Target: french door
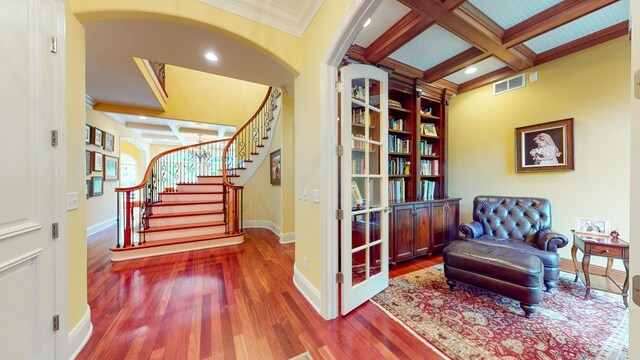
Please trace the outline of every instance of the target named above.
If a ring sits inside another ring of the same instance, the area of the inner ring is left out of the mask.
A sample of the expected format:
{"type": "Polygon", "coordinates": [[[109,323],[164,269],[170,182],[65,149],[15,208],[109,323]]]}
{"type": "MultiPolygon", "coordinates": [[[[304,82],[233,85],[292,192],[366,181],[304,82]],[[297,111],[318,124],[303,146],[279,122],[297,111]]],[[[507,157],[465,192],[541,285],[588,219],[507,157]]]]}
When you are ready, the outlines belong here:
{"type": "Polygon", "coordinates": [[[341,73],[343,88],[341,95],[341,144],[343,148],[343,155],[341,161],[341,207],[343,211],[343,220],[341,224],[341,271],[343,275],[341,312],[343,316],[388,286],[388,217],[387,132],[388,126],[387,91],[387,73],[377,68],[366,65],[350,65],[342,68],[341,73]]]}

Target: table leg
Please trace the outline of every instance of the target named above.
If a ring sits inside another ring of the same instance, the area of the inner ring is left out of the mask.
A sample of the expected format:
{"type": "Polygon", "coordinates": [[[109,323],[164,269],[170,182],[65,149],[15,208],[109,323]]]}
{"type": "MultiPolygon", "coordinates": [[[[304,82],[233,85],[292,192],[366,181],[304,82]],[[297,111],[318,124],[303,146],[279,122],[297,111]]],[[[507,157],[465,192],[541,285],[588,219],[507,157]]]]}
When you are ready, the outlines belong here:
{"type": "Polygon", "coordinates": [[[623,263],[626,271],[626,275],[625,280],[622,291],[623,301],[626,309],[627,307],[628,309],[628,299],[629,279],[629,261],[627,260],[623,260],[623,263]]]}
{"type": "Polygon", "coordinates": [[[575,272],[575,277],[574,282],[576,282],[578,280],[579,276],[579,270],[578,263],[576,257],[578,248],[574,243],[571,250],[571,254],[574,266],[575,272]]]}
{"type": "Polygon", "coordinates": [[[607,264],[605,272],[605,276],[608,277],[609,277],[610,271],[611,270],[614,259],[612,258],[607,258],[607,264]]]}
{"type": "Polygon", "coordinates": [[[590,258],[591,256],[589,254],[585,254],[582,260],[582,270],[584,275],[586,288],[585,299],[586,300],[587,300],[590,293],[590,287],[589,270],[590,258]]]}

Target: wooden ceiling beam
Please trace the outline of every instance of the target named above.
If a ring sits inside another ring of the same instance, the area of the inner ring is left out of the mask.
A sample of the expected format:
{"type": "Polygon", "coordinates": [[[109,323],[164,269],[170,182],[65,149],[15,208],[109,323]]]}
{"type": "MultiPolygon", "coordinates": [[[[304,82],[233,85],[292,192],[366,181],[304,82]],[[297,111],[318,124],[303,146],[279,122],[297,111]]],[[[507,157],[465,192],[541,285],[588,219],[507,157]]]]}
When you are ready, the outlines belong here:
{"type": "Polygon", "coordinates": [[[474,47],[469,49],[435,66],[425,71],[422,77],[426,82],[432,82],[445,77],[469,66],[490,56],[482,51],[474,47]]]}
{"type": "Polygon", "coordinates": [[[375,64],[386,58],[405,44],[420,34],[435,23],[435,20],[428,16],[424,16],[416,11],[411,11],[401,19],[371,44],[367,47],[365,52],[368,62],[375,64]]]}
{"type": "Polygon", "coordinates": [[[458,85],[458,93],[466,92],[483,86],[493,82],[516,74],[517,72],[512,69],[505,67],[492,72],[458,85]]]}
{"type": "Polygon", "coordinates": [[[454,14],[466,22],[478,31],[490,38],[496,43],[502,43],[502,38],[504,35],[505,30],[499,25],[470,3],[464,3],[452,12],[454,14]]]}
{"type": "Polygon", "coordinates": [[[538,54],[534,63],[536,66],[559,58],[573,53],[619,37],[628,35],[629,31],[629,27],[628,20],[617,24],[568,43],[538,54]]]}
{"type": "Polygon", "coordinates": [[[524,42],[533,38],[602,8],[620,0],[565,0],[522,22],[513,26],[505,31],[502,41],[503,45],[508,48],[524,42]]]}

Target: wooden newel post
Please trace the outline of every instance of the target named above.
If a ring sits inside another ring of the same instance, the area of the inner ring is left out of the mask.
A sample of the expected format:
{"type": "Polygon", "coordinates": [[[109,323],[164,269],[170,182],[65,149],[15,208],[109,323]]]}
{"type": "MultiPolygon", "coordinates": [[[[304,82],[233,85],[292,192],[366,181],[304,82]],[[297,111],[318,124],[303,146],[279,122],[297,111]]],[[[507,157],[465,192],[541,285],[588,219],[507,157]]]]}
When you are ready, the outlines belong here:
{"type": "Polygon", "coordinates": [[[125,217],[124,240],[123,248],[131,247],[132,243],[131,234],[132,234],[131,229],[132,216],[131,191],[126,191],[125,217]]]}

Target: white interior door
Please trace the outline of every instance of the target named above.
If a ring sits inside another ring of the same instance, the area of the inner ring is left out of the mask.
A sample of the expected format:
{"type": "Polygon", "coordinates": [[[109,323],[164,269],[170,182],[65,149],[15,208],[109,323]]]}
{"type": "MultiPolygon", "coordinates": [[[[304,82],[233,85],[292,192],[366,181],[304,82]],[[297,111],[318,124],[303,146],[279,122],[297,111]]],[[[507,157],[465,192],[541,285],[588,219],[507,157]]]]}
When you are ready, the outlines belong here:
{"type": "Polygon", "coordinates": [[[51,231],[53,215],[53,158],[50,140],[53,118],[53,55],[50,51],[50,38],[55,32],[54,11],[57,5],[51,0],[2,0],[0,4],[0,43],[2,54],[0,58],[0,116],[2,123],[0,134],[0,189],[2,202],[0,213],[0,359],[49,359],[55,357],[55,339],[52,324],[54,312],[54,269],[51,231]]]}
{"type": "Polygon", "coordinates": [[[388,108],[387,73],[377,68],[366,65],[351,65],[341,69],[343,88],[341,99],[341,141],[344,151],[341,161],[341,206],[344,215],[341,227],[341,269],[344,279],[342,286],[342,314],[346,314],[388,286],[388,199],[387,150],[388,108]]]}

